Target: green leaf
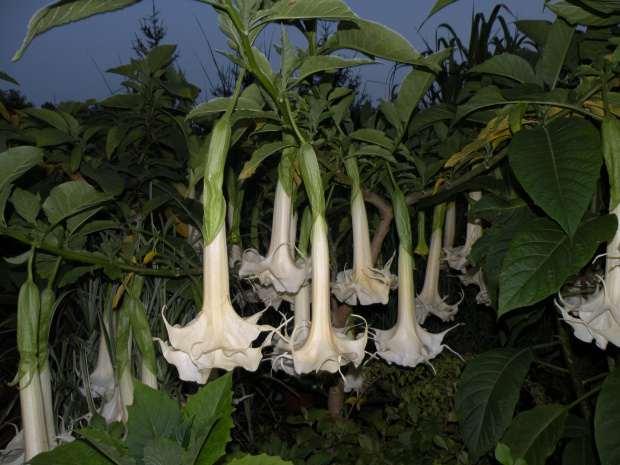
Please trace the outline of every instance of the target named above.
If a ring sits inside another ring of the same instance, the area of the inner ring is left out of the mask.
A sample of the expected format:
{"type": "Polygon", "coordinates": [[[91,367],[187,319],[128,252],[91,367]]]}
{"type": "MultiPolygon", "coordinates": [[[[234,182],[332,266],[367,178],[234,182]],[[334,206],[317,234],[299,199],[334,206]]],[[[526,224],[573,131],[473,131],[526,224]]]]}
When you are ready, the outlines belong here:
{"type": "Polygon", "coordinates": [[[420,26],[421,27],[424,23],[427,20],[438,11],[443,8],[456,1],[458,0],[437,0],[433,7],[425,19],[420,26]]]}
{"type": "Polygon", "coordinates": [[[112,197],[96,191],[92,186],[76,181],[69,181],[58,186],[52,189],[49,197],[43,202],[43,209],[51,225],[55,225],[64,219],[82,211],[89,209],[97,205],[110,199],[112,197]]]}
{"type": "Polygon", "coordinates": [[[229,462],[227,462],[227,465],[291,465],[294,463],[290,461],[285,461],[281,458],[276,456],[269,456],[265,454],[262,454],[257,456],[253,455],[248,455],[242,458],[235,458],[229,462]]]}
{"type": "Polygon", "coordinates": [[[172,433],[183,421],[183,415],[179,409],[176,402],[168,397],[165,393],[151,388],[134,379],[135,386],[134,391],[134,403],[128,407],[127,436],[125,443],[131,456],[138,458],[144,457],[146,442],[153,438],[168,438],[172,433]]]}
{"type": "Polygon", "coordinates": [[[597,463],[597,461],[593,446],[593,441],[591,436],[587,435],[583,435],[570,441],[565,448],[562,457],[562,465],[589,465],[597,463]]]}
{"type": "Polygon", "coordinates": [[[596,12],[583,8],[572,2],[566,1],[561,1],[554,3],[546,3],[544,4],[559,16],[567,20],[570,24],[574,25],[578,24],[588,26],[614,26],[620,23],[620,15],[616,14],[596,14],[596,12]]]}
{"type": "Polygon", "coordinates": [[[523,58],[517,55],[513,55],[508,53],[504,53],[500,55],[496,55],[480,64],[473,67],[466,72],[471,73],[486,73],[508,77],[522,83],[536,83],[536,75],[531,65],[523,58]]]}
{"type": "Polygon", "coordinates": [[[111,462],[88,443],[85,440],[79,440],[57,446],[52,451],[39,454],[30,460],[27,464],[34,465],[110,465],[111,462]]]}
{"type": "Polygon", "coordinates": [[[493,225],[502,227],[507,226],[519,226],[533,218],[534,214],[529,205],[522,198],[508,198],[494,194],[487,194],[473,206],[470,209],[467,214],[468,216],[481,218],[487,221],[493,225]]]}
{"type": "Polygon", "coordinates": [[[147,441],[144,447],[144,465],[177,465],[181,463],[182,456],[184,449],[177,443],[169,439],[160,437],[158,438],[152,438],[147,441]]]}
{"type": "Polygon", "coordinates": [[[384,132],[380,130],[367,128],[363,128],[355,131],[350,137],[354,139],[360,140],[389,149],[390,149],[394,146],[394,142],[386,136],[384,132]]]}
{"type": "Polygon", "coordinates": [[[498,317],[516,308],[532,305],[558,290],[567,277],[578,272],[592,257],[599,245],[612,238],[617,229],[617,220],[613,214],[601,217],[587,215],[576,231],[572,239],[561,230],[557,224],[545,218],[539,218],[523,226],[515,235],[511,242],[502,266],[499,281],[499,302],[498,317]]]}
{"type": "Polygon", "coordinates": [[[28,31],[22,45],[13,58],[14,61],[18,60],[21,56],[26,48],[35,36],[49,30],[50,28],[88,17],[92,15],[109,11],[120,9],[137,2],[141,0],[59,0],[38,10],[32,17],[28,25],[28,31]]]}
{"type": "Polygon", "coordinates": [[[145,58],[146,63],[148,66],[150,73],[154,73],[159,70],[163,68],[172,62],[175,53],[177,48],[177,44],[163,44],[154,48],[149,52],[145,58]]]}
{"type": "MultiPolygon", "coordinates": [[[[396,105],[400,119],[403,123],[407,123],[418,106],[420,101],[437,77],[435,73],[428,70],[415,68],[407,74],[401,83],[396,101],[396,105]]],[[[428,56],[426,60],[439,66],[450,54],[450,50],[446,49],[428,56]]]]}
{"type": "Polygon", "coordinates": [[[61,288],[70,284],[72,284],[78,280],[82,276],[94,270],[97,266],[83,266],[81,267],[77,267],[73,268],[64,274],[58,283],[58,288],[61,288]]]}
{"type": "Polygon", "coordinates": [[[355,151],[355,156],[363,156],[365,155],[373,157],[378,157],[395,164],[398,162],[394,157],[390,152],[390,151],[382,147],[375,145],[366,145],[361,147],[355,151]]]}
{"type": "Polygon", "coordinates": [[[55,111],[43,108],[27,108],[22,111],[28,114],[41,120],[56,128],[64,133],[69,134],[69,126],[64,118],[60,114],[55,111]]]}
{"type": "Polygon", "coordinates": [[[273,154],[283,150],[283,149],[296,146],[294,142],[279,141],[266,144],[261,147],[254,152],[250,160],[246,162],[239,176],[239,179],[245,179],[250,177],[256,170],[261,163],[268,157],[273,154]]]}
{"type": "Polygon", "coordinates": [[[40,210],[40,202],[36,195],[28,191],[16,188],[13,193],[11,200],[18,214],[23,218],[30,223],[35,223],[36,217],[40,210]]]}
{"type": "Polygon", "coordinates": [[[542,78],[552,91],[555,87],[572,39],[575,30],[574,26],[569,26],[566,21],[560,18],[556,18],[548,34],[547,41],[544,46],[541,58],[542,66],[542,78]]]}
{"type": "Polygon", "coordinates": [[[55,128],[47,127],[39,131],[36,136],[36,143],[37,147],[53,146],[58,145],[64,144],[73,140],[73,137],[66,133],[62,131],[55,128]]]}
{"type": "Polygon", "coordinates": [[[620,403],[618,395],[620,391],[620,369],[616,368],[604,381],[596,403],[596,408],[594,420],[595,436],[596,444],[600,460],[602,465],[615,465],[620,463],[620,436],[617,434],[620,429],[620,403]]]}
{"type": "Polygon", "coordinates": [[[88,428],[76,430],[77,435],[78,434],[88,441],[92,446],[98,450],[112,462],[118,465],[128,465],[135,464],[135,462],[132,458],[126,457],[127,453],[127,449],[120,439],[112,437],[109,432],[102,430],[88,428]]]}
{"type": "Polygon", "coordinates": [[[328,38],[324,48],[330,51],[345,48],[359,51],[373,58],[378,57],[409,64],[426,66],[435,70],[441,69],[437,64],[427,60],[418,52],[413,47],[402,35],[378,23],[358,19],[354,21],[343,21],[338,24],[337,32],[328,38]]]}
{"type": "Polygon", "coordinates": [[[358,19],[358,17],[342,0],[294,0],[290,1],[282,1],[274,3],[270,14],[263,19],[266,21],[276,21],[302,19],[318,19],[331,21],[352,20],[358,19]]]}
{"type": "Polygon", "coordinates": [[[519,395],[520,389],[533,357],[531,349],[523,349],[503,348],[487,351],[468,364],[462,374],[457,395],[455,401],[455,406],[463,439],[472,456],[479,457],[491,449],[501,437],[510,423],[519,395]]]}
{"type": "Polygon", "coordinates": [[[370,64],[377,63],[373,60],[363,59],[346,59],[336,56],[309,56],[304,59],[299,69],[299,77],[296,82],[291,85],[291,87],[297,85],[305,78],[315,73],[323,71],[340,69],[350,67],[366,64],[370,64]]]}
{"type": "Polygon", "coordinates": [[[17,85],[19,85],[18,81],[17,81],[9,75],[7,73],[0,71],[0,79],[11,83],[17,85]]]}
{"type": "Polygon", "coordinates": [[[599,133],[595,126],[587,120],[580,118],[558,118],[546,126],[528,130],[524,129],[515,134],[508,147],[509,162],[518,180],[536,204],[542,208],[548,215],[559,223],[569,236],[573,235],[583,215],[589,204],[599,177],[602,163],[602,151],[599,133]]]}
{"type": "Polygon", "coordinates": [[[509,447],[515,460],[522,459],[529,465],[544,465],[545,461],[554,451],[561,436],[568,410],[566,406],[556,405],[541,405],[529,410],[518,414],[500,441],[509,447]]]}
{"type": "Polygon", "coordinates": [[[534,41],[536,44],[542,48],[546,42],[551,25],[547,20],[519,20],[514,22],[514,23],[518,30],[534,41]]]}
{"type": "Polygon", "coordinates": [[[43,149],[27,146],[8,148],[5,152],[0,153],[0,191],[4,190],[5,187],[21,176],[33,167],[43,161],[43,149]]]}
{"type": "MultiPolygon", "coordinates": [[[[232,97],[220,97],[199,105],[192,110],[185,119],[197,119],[205,117],[212,114],[226,112],[229,108],[232,102],[232,97]]],[[[236,103],[235,110],[242,110],[258,112],[262,110],[262,105],[251,99],[239,97],[236,103]]]]}
{"type": "Polygon", "coordinates": [[[490,243],[488,247],[485,260],[484,275],[491,300],[497,308],[500,272],[511,242],[517,230],[513,225],[513,227],[495,228],[490,229],[485,232],[482,238],[475,242],[472,248],[472,254],[475,253],[479,241],[481,246],[488,240],[490,243]]]}

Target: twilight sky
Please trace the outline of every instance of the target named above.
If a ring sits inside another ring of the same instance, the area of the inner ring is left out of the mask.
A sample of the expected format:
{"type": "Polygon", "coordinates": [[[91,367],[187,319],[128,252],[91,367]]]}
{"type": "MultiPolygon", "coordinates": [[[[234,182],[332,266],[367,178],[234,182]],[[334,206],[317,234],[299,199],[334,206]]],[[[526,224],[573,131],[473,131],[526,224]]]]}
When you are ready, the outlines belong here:
{"type": "MultiPolygon", "coordinates": [[[[28,21],[35,11],[51,2],[51,0],[0,0],[0,70],[18,80],[20,87],[0,80],[0,89],[16,88],[38,107],[45,102],[83,101],[89,98],[102,99],[110,95],[109,87],[115,92],[121,91],[120,78],[104,71],[128,62],[134,55],[132,44],[141,19],[152,13],[152,0],[144,0],[137,4],[115,12],[98,15],[53,29],[35,37],[18,62],[10,61],[26,35],[28,21]]],[[[177,43],[180,56],[178,62],[189,81],[203,90],[198,99],[200,103],[213,97],[205,92],[211,89],[202,67],[206,68],[213,80],[214,67],[200,26],[204,29],[214,50],[227,50],[225,39],[218,27],[217,15],[210,5],[193,0],[156,0],[155,6],[167,31],[164,43],[177,43]]],[[[362,18],[381,23],[405,36],[419,52],[426,49],[424,40],[434,45],[437,26],[442,23],[448,23],[454,28],[463,42],[467,40],[473,12],[483,11],[487,17],[494,6],[500,2],[488,0],[460,0],[437,13],[417,32],[418,27],[437,0],[345,0],[349,7],[362,18]]],[[[386,81],[393,63],[383,60],[384,64],[368,66],[362,74],[368,90],[375,99],[387,98],[386,81]]],[[[503,2],[518,19],[547,19],[552,21],[554,16],[549,10],[543,11],[543,0],[504,0],[503,2]]],[[[255,43],[264,52],[271,42],[279,43],[279,30],[266,28],[255,43]]],[[[272,66],[277,70],[279,58],[272,48],[271,55],[272,66]]],[[[218,64],[226,66],[227,59],[217,53],[218,64]]],[[[505,10],[502,14],[508,23],[514,20],[505,10]]]]}

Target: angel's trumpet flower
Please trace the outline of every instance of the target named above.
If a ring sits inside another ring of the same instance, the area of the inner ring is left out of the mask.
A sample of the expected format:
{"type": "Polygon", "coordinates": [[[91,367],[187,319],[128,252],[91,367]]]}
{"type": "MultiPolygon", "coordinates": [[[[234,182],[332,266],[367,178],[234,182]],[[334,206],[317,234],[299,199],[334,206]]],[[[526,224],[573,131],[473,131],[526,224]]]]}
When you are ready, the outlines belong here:
{"type": "Polygon", "coordinates": [[[441,204],[434,208],[433,227],[423,289],[415,300],[417,317],[420,323],[424,322],[429,313],[431,313],[445,321],[453,320],[455,314],[458,310],[458,306],[462,300],[452,305],[445,304],[445,298],[439,297],[438,285],[441,262],[442,225],[444,216],[445,204],[441,204]]]}
{"type": "Polygon", "coordinates": [[[268,255],[263,258],[256,249],[250,249],[245,251],[242,263],[239,272],[239,277],[253,278],[258,279],[259,283],[264,286],[273,285],[277,292],[296,293],[307,281],[309,273],[309,264],[304,260],[295,262],[291,253],[290,234],[292,215],[292,205],[291,198],[286,192],[280,180],[278,178],[274,204],[273,227],[268,255]]]}
{"type": "Polygon", "coordinates": [[[351,305],[356,305],[358,301],[362,305],[370,305],[376,303],[387,304],[389,291],[397,287],[397,277],[389,272],[392,259],[389,260],[383,269],[373,268],[370,236],[363,196],[359,186],[359,175],[356,158],[352,156],[346,160],[347,171],[352,181],[352,189],[351,208],[354,252],[353,263],[353,269],[348,269],[338,273],[336,282],[332,284],[332,291],[337,299],[351,305]]]}

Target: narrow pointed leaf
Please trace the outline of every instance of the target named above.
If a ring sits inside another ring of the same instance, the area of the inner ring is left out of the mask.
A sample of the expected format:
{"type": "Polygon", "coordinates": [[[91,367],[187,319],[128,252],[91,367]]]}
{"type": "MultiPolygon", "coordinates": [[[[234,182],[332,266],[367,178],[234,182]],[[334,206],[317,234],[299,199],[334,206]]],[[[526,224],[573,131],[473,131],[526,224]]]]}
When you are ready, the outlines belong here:
{"type": "Polygon", "coordinates": [[[566,21],[561,18],[556,18],[548,34],[547,41],[544,46],[542,56],[542,76],[545,83],[553,90],[555,86],[570,45],[574,33],[575,27],[569,25],[566,21]]]}
{"type": "Polygon", "coordinates": [[[282,151],[283,149],[296,146],[294,142],[289,142],[279,141],[277,142],[269,143],[256,150],[249,161],[245,163],[242,171],[239,176],[239,179],[245,179],[250,177],[255,172],[258,167],[266,158],[275,153],[282,151]]]}
{"type": "Polygon", "coordinates": [[[370,64],[377,63],[373,60],[361,59],[346,59],[336,56],[310,56],[304,60],[299,69],[299,77],[294,85],[295,85],[307,77],[317,72],[329,70],[334,70],[366,64],[370,64]]]}
{"type": "MultiPolygon", "coordinates": [[[[193,109],[190,112],[186,119],[196,119],[216,113],[226,112],[229,108],[233,98],[227,97],[220,97],[199,105],[193,109]]],[[[235,110],[241,110],[252,111],[256,112],[261,111],[262,107],[259,103],[251,99],[239,97],[236,102],[235,110]]]]}
{"type": "Polygon", "coordinates": [[[580,225],[572,239],[555,223],[545,218],[540,218],[526,224],[514,236],[502,265],[499,281],[499,302],[498,317],[516,308],[532,305],[558,290],[567,277],[578,272],[592,257],[599,245],[612,238],[617,229],[617,219],[614,214],[601,217],[588,215],[580,225]]]}
{"type": "Polygon", "coordinates": [[[428,15],[422,23],[422,24],[438,11],[443,8],[456,1],[458,0],[437,0],[437,2],[436,2],[431,10],[428,15]]]}
{"type": "Polygon", "coordinates": [[[54,27],[85,18],[92,15],[120,9],[135,3],[141,0],[58,0],[38,10],[32,17],[28,25],[28,31],[22,45],[13,58],[14,61],[19,59],[26,48],[35,36],[44,32],[54,27]]]}
{"type": "Polygon", "coordinates": [[[359,51],[373,58],[377,57],[415,65],[423,65],[435,70],[441,69],[438,65],[426,59],[400,34],[378,23],[358,19],[354,21],[343,21],[339,23],[337,32],[328,39],[326,46],[330,51],[345,48],[359,51]]]}
{"type": "Polygon", "coordinates": [[[471,68],[468,73],[486,73],[508,77],[522,83],[536,83],[536,76],[533,68],[525,59],[519,56],[505,53],[500,55],[496,55],[482,63],[471,68]]]}
{"type": "Polygon", "coordinates": [[[480,457],[492,448],[502,436],[509,425],[519,396],[520,389],[533,357],[531,350],[527,349],[503,348],[487,351],[468,364],[461,377],[459,388],[455,401],[455,406],[463,439],[472,456],[480,457]]]}
{"type": "Polygon", "coordinates": [[[605,380],[597,400],[594,422],[596,444],[601,463],[603,465],[615,465],[620,463],[620,437],[617,432],[620,431],[620,400],[617,393],[620,392],[620,369],[616,368],[605,380]]]}
{"type": "Polygon", "coordinates": [[[541,405],[521,413],[515,419],[500,441],[511,449],[513,460],[524,459],[528,465],[544,465],[546,460],[554,451],[561,436],[568,410],[565,406],[557,405],[541,405]]]}
{"type": "Polygon", "coordinates": [[[509,161],[517,179],[536,204],[542,208],[549,216],[559,223],[569,236],[573,235],[583,215],[589,204],[599,177],[602,163],[602,149],[599,133],[592,123],[585,119],[573,117],[556,119],[546,126],[528,130],[521,130],[515,134],[508,148],[509,161]]]}

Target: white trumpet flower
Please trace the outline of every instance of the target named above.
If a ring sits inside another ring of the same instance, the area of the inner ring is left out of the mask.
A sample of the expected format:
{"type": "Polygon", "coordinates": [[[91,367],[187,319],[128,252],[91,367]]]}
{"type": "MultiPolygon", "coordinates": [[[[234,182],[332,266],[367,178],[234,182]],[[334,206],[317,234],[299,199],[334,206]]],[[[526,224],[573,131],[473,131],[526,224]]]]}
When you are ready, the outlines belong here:
{"type": "MultiPolygon", "coordinates": [[[[399,287],[398,292],[398,314],[396,326],[388,330],[381,330],[375,329],[375,343],[377,350],[377,355],[384,359],[389,363],[395,363],[402,366],[413,367],[422,362],[427,363],[441,352],[445,346],[442,342],[444,335],[453,328],[437,334],[429,333],[422,328],[417,321],[414,294],[413,258],[401,244],[399,249],[398,268],[399,287]]],[[[429,259],[429,266],[433,266],[429,259]]]]}
{"type": "MultiPolygon", "coordinates": [[[[471,218],[467,217],[466,237],[465,244],[462,246],[449,248],[444,248],[445,259],[447,262],[450,268],[460,271],[465,276],[469,263],[467,256],[471,253],[471,249],[476,240],[482,236],[482,226],[480,218],[471,218]]],[[[472,191],[469,195],[470,199],[477,202],[481,199],[482,195],[481,191],[472,191]]],[[[467,275],[461,279],[466,279],[467,275]]]]}
{"type": "Polygon", "coordinates": [[[436,228],[432,233],[423,289],[419,295],[415,299],[415,305],[418,321],[422,324],[430,312],[444,321],[452,320],[458,310],[458,306],[463,298],[455,304],[449,306],[445,301],[445,297],[442,299],[439,295],[438,286],[441,258],[442,228],[436,228]]]}
{"type": "MultiPolygon", "coordinates": [[[[232,307],[230,299],[225,227],[223,226],[213,241],[204,247],[203,306],[197,316],[186,327],[171,326],[164,317],[170,344],[155,338],[160,344],[163,354],[167,361],[177,367],[181,379],[203,384],[207,381],[212,368],[222,368],[229,371],[238,365],[250,371],[256,370],[262,357],[261,347],[251,347],[252,343],[262,331],[275,331],[269,326],[256,324],[263,312],[260,312],[247,318],[240,317],[232,307]]],[[[263,344],[270,344],[271,334],[263,344]]]]}
{"type": "MultiPolygon", "coordinates": [[[[576,337],[585,342],[590,342],[594,341],[599,348],[605,349],[609,341],[620,348],[620,259],[618,255],[620,243],[620,231],[617,231],[614,237],[607,245],[606,256],[605,277],[597,277],[601,285],[597,287],[595,293],[587,298],[577,299],[564,299],[559,294],[559,303],[556,299],[556,306],[561,311],[563,318],[573,329],[576,337]]],[[[620,206],[611,212],[620,215],[620,206]]]]}
{"type": "Polygon", "coordinates": [[[259,283],[264,286],[273,285],[277,292],[296,293],[307,281],[310,272],[309,263],[305,260],[294,261],[290,243],[291,239],[290,235],[292,219],[292,204],[291,199],[278,179],[274,203],[274,209],[273,224],[269,250],[267,257],[262,257],[256,249],[249,249],[245,251],[238,276],[250,279],[258,279],[259,283]]]}
{"type": "Polygon", "coordinates": [[[359,300],[359,305],[370,305],[375,303],[388,304],[390,289],[396,288],[398,283],[397,277],[389,272],[393,256],[382,269],[373,268],[370,237],[366,211],[362,194],[358,192],[352,200],[351,208],[354,252],[353,269],[348,269],[338,273],[336,282],[332,283],[332,291],[337,299],[351,305],[356,305],[359,300]]]}

